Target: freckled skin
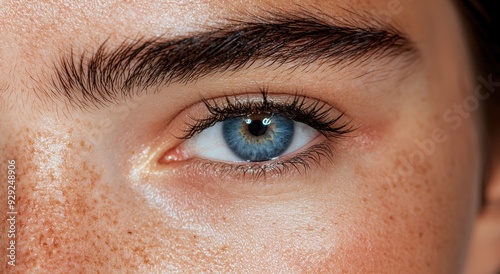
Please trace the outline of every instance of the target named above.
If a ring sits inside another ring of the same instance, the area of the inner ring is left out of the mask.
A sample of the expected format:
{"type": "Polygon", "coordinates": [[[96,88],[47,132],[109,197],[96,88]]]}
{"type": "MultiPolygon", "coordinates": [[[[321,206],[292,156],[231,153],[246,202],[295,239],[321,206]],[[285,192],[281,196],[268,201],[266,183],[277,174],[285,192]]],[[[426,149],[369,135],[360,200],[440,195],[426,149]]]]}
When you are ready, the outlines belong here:
{"type": "MultiPolygon", "coordinates": [[[[5,171],[8,159],[17,159],[17,267],[7,267],[5,253],[6,233],[0,233],[1,260],[0,273],[170,273],[174,272],[193,273],[215,272],[229,273],[459,273],[462,269],[478,202],[481,173],[479,114],[473,111],[457,130],[441,119],[444,112],[463,100],[470,90],[462,93],[460,78],[472,82],[469,60],[456,12],[448,1],[401,1],[402,12],[392,15],[417,42],[423,58],[420,68],[404,80],[372,85],[388,91],[389,95],[370,95],[368,86],[327,93],[328,103],[335,104],[337,98],[361,126],[356,136],[338,140],[332,162],[324,161],[301,175],[285,176],[268,185],[261,181],[246,183],[210,176],[191,172],[192,168],[182,165],[167,167],[156,164],[158,132],[147,127],[172,108],[186,108],[184,94],[156,95],[162,107],[152,107],[155,100],[146,98],[124,112],[111,109],[89,114],[65,111],[65,105],[34,94],[41,82],[50,80],[39,70],[71,46],[92,50],[96,42],[111,37],[110,44],[128,37],[162,34],[175,35],[184,33],[223,15],[266,8],[289,9],[291,1],[225,1],[226,5],[208,1],[159,1],[145,5],[143,1],[110,1],[99,6],[84,1],[21,3],[3,1],[0,7],[0,72],[0,170],[5,171]],[[428,138],[436,128],[442,129],[448,140],[436,145],[432,153],[418,160],[416,141],[428,138]]],[[[295,1],[302,5],[316,7],[328,14],[337,14],[346,1],[295,1]]],[[[203,79],[192,85],[192,90],[235,85],[225,76],[203,79]]],[[[388,0],[349,2],[349,6],[375,12],[386,11],[388,0]]],[[[285,74],[274,78],[277,83],[290,81],[285,74]]],[[[5,212],[6,198],[1,188],[0,202],[5,212]]],[[[300,80],[305,85],[315,86],[314,80],[300,80]]],[[[167,120],[179,119],[171,112],[167,120]]],[[[293,72],[298,82],[302,72],[293,72]]],[[[2,231],[6,231],[6,222],[1,222],[2,231]]]]}

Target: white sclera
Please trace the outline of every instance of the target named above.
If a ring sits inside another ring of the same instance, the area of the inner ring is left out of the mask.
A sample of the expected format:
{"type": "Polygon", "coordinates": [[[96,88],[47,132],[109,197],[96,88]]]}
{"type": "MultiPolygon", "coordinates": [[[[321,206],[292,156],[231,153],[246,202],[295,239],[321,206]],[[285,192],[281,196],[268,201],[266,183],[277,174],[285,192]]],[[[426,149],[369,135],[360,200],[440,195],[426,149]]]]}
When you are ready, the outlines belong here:
{"type": "MultiPolygon", "coordinates": [[[[184,148],[190,157],[194,157],[226,162],[245,162],[245,160],[238,157],[227,145],[223,136],[223,122],[219,122],[211,127],[204,130],[190,139],[186,141],[184,148]]],[[[280,155],[277,157],[281,157],[299,150],[318,137],[320,133],[313,128],[303,123],[295,122],[294,120],[294,134],[291,143],[287,149],[280,155]]]]}

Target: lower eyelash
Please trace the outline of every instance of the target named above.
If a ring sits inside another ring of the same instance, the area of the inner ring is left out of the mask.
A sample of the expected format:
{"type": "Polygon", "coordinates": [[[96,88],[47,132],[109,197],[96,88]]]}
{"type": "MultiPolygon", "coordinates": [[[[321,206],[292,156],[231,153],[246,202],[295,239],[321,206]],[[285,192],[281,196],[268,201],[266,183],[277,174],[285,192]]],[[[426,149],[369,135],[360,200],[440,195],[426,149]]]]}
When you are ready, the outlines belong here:
{"type": "Polygon", "coordinates": [[[289,174],[294,171],[300,174],[307,171],[314,165],[320,165],[322,161],[326,159],[329,163],[333,163],[333,151],[329,139],[323,142],[312,146],[288,159],[272,161],[268,163],[253,163],[235,164],[209,161],[201,159],[196,159],[195,169],[204,170],[216,170],[216,177],[229,176],[233,178],[240,177],[243,179],[254,179],[252,180],[265,179],[275,176],[279,177],[285,174],[289,174]]]}

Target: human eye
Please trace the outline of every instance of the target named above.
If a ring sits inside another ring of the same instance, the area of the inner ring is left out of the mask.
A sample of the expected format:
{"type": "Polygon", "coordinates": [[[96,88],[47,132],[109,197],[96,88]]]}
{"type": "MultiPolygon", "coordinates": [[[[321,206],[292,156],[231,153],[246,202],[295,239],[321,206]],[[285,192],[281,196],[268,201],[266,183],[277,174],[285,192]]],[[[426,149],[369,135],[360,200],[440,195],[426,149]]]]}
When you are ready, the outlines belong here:
{"type": "Polygon", "coordinates": [[[260,177],[294,171],[304,171],[319,163],[324,159],[331,160],[335,140],[353,131],[350,121],[343,113],[323,101],[296,94],[288,95],[270,96],[267,90],[261,90],[259,94],[243,96],[226,96],[219,98],[202,100],[206,115],[201,117],[191,117],[182,136],[177,137],[184,140],[181,144],[164,154],[159,162],[165,164],[182,161],[193,161],[198,168],[213,169],[226,174],[260,177]]]}

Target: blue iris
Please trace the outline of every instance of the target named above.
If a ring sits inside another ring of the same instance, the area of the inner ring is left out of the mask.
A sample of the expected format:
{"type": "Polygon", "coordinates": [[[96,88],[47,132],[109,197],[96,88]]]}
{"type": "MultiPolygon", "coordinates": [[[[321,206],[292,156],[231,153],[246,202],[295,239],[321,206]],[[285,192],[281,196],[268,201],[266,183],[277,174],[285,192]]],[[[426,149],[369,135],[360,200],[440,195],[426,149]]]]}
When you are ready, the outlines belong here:
{"type": "Polygon", "coordinates": [[[292,140],[294,133],[294,122],[284,116],[269,114],[257,114],[244,117],[238,117],[229,119],[223,122],[222,128],[224,140],[228,146],[237,156],[243,160],[251,162],[268,161],[281,155],[289,146],[292,140]]]}

